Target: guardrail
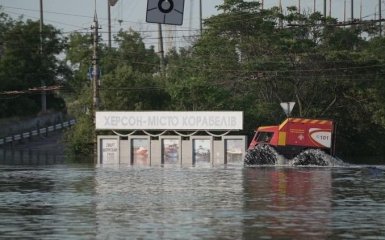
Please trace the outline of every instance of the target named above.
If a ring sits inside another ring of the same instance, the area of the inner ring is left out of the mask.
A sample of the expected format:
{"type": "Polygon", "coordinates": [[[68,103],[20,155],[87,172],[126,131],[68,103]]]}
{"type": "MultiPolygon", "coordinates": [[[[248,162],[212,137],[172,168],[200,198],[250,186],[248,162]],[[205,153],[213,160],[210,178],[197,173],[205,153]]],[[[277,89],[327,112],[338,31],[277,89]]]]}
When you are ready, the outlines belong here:
{"type": "Polygon", "coordinates": [[[47,134],[50,132],[52,132],[63,129],[73,126],[76,122],[73,118],[72,120],[67,121],[56,124],[42,128],[40,128],[26,132],[0,138],[0,145],[4,145],[15,141],[19,141],[25,139],[29,139],[34,136],[39,136],[43,134],[47,134]]]}

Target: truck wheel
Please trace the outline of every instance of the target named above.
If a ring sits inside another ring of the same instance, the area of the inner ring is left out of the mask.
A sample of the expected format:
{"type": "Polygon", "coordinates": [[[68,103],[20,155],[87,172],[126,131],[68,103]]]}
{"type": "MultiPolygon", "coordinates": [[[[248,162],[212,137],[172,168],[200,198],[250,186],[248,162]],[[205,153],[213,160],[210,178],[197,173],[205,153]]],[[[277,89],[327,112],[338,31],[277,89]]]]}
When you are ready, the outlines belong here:
{"type": "Polygon", "coordinates": [[[290,164],[294,166],[305,165],[327,166],[330,165],[330,161],[328,161],[328,159],[327,154],[320,150],[316,149],[309,149],[300,153],[294,158],[292,160],[290,164]]]}
{"type": "Polygon", "coordinates": [[[244,160],[244,164],[247,165],[275,165],[277,161],[277,154],[275,150],[270,146],[266,144],[258,144],[254,149],[250,150],[247,152],[244,160]]]}

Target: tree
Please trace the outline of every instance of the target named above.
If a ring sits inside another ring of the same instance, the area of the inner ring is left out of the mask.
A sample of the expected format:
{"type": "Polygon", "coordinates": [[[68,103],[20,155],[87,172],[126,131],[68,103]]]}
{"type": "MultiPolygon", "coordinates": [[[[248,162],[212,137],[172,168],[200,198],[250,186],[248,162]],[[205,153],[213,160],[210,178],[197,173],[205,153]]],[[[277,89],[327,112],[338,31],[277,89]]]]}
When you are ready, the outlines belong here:
{"type": "Polygon", "coordinates": [[[153,47],[146,48],[140,34],[132,30],[125,32],[120,30],[115,39],[118,44],[117,48],[111,51],[106,51],[104,58],[103,65],[108,67],[108,71],[102,80],[101,95],[103,108],[111,110],[150,110],[161,109],[164,105],[168,98],[165,94],[161,83],[154,79],[159,70],[159,58],[155,53],[153,47]]]}
{"type": "MultiPolygon", "coordinates": [[[[100,100],[101,98],[100,110],[150,110],[163,109],[168,99],[168,95],[164,92],[162,84],[156,80],[156,76],[159,69],[159,59],[155,53],[153,48],[146,48],[139,33],[129,30],[128,32],[120,31],[114,40],[118,42],[118,47],[111,49],[102,44],[98,47],[99,64],[102,74],[100,81],[100,100]]],[[[74,75],[69,81],[69,85],[74,88],[74,96],[69,108],[71,112],[78,120],[72,131],[68,133],[67,138],[69,145],[69,152],[77,155],[92,154],[93,133],[95,130],[92,120],[91,105],[91,82],[87,78],[87,72],[91,64],[90,60],[91,52],[91,42],[89,36],[76,33],[70,36],[67,52],[67,59],[71,67],[74,71],[74,75]]]]}
{"type": "Polygon", "coordinates": [[[90,81],[87,77],[87,75],[91,66],[91,60],[90,56],[92,56],[91,42],[91,36],[82,34],[76,32],[71,34],[70,34],[67,47],[65,53],[67,63],[72,71],[72,76],[68,77],[67,84],[76,95],[80,94],[84,91],[84,87],[89,85],[89,81],[90,81]]]}
{"type": "MultiPolygon", "coordinates": [[[[46,86],[56,85],[61,82],[64,77],[69,73],[63,62],[56,57],[61,53],[65,46],[65,39],[61,37],[60,31],[49,25],[45,25],[43,29],[43,54],[40,53],[40,39],[39,22],[28,20],[26,22],[10,20],[2,13],[0,28],[5,31],[1,33],[0,41],[2,42],[0,64],[0,74],[1,80],[0,91],[22,91],[31,88],[41,87],[42,81],[44,81],[46,86]]],[[[41,99],[39,95],[26,95],[25,94],[10,99],[6,99],[2,104],[2,109],[0,116],[15,116],[35,114],[39,111],[41,103],[41,99]]],[[[65,106],[64,101],[53,94],[47,95],[47,107],[62,110],[65,106]]]]}
{"type": "Polygon", "coordinates": [[[129,65],[122,65],[117,67],[114,71],[106,75],[103,79],[104,83],[101,92],[103,108],[113,111],[145,110],[158,110],[162,109],[167,98],[160,84],[154,81],[152,74],[139,72],[140,71],[134,71],[133,67],[129,65]]]}
{"type": "Polygon", "coordinates": [[[385,146],[379,139],[383,136],[384,102],[382,60],[383,52],[378,41],[369,41],[360,37],[372,33],[373,29],[357,26],[343,29],[337,26],[336,19],[329,18],[324,19],[319,12],[308,15],[299,14],[295,7],[289,7],[286,16],[277,8],[261,10],[257,2],[251,2],[240,0],[227,0],[217,8],[224,12],[205,20],[206,29],[201,37],[191,47],[168,55],[167,78],[167,89],[171,97],[173,106],[177,109],[196,110],[226,109],[243,110],[245,114],[245,126],[251,129],[260,124],[280,122],[284,116],[278,102],[294,100],[297,104],[292,115],[310,118],[333,118],[338,124],[339,153],[343,155],[356,154],[366,148],[373,154],[381,154],[385,146]],[[352,144],[363,136],[370,136],[370,140],[358,145],[352,144]],[[376,50],[381,57],[374,56],[376,50]]]}
{"type": "MultiPolygon", "coordinates": [[[[278,8],[262,9],[257,1],[227,0],[217,8],[223,12],[205,20],[205,30],[202,36],[195,39],[191,46],[172,51],[167,54],[165,71],[160,73],[159,60],[152,47],[146,48],[140,35],[134,31],[121,32],[117,35],[118,47],[111,50],[102,45],[100,54],[103,73],[101,84],[102,108],[110,110],[243,110],[245,119],[245,131],[250,132],[258,125],[280,123],[285,116],[278,104],[283,101],[294,101],[297,103],[292,115],[301,117],[333,119],[337,124],[337,151],[340,156],[358,155],[368,151],[372,154],[381,155],[385,148],[385,144],[381,140],[385,135],[385,94],[383,65],[384,59],[383,38],[374,38],[376,29],[360,26],[341,28],[336,24],[337,20],[332,18],[324,18],[321,13],[300,14],[295,7],[289,7],[285,16],[278,8]],[[369,36],[368,40],[361,36],[369,36]]],[[[81,75],[83,87],[83,105],[90,104],[89,84],[85,78],[86,64],[81,63],[79,68],[84,71],[81,75]]],[[[74,53],[73,60],[82,51],[89,51],[88,47],[77,45],[81,48],[74,53]]],[[[78,108],[81,115],[87,117],[82,108],[78,108]]]]}

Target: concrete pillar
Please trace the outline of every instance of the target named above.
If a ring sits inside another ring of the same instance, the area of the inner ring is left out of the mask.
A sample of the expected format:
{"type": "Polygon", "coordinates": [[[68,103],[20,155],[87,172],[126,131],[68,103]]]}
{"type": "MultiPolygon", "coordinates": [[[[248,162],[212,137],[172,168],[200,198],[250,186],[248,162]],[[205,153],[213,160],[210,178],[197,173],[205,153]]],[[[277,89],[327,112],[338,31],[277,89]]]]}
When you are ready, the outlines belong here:
{"type": "Polygon", "coordinates": [[[130,153],[131,148],[129,140],[120,140],[120,164],[129,165],[131,165],[131,157],[130,153]]]}
{"type": "Polygon", "coordinates": [[[191,167],[193,163],[193,156],[192,143],[190,139],[188,140],[183,140],[182,143],[182,150],[183,148],[182,155],[182,160],[181,165],[184,167],[191,167]]]}
{"type": "Polygon", "coordinates": [[[223,140],[214,140],[213,143],[212,152],[213,150],[213,164],[214,166],[218,165],[222,165],[225,164],[225,152],[223,140]]]}
{"type": "Polygon", "coordinates": [[[159,140],[151,140],[151,156],[150,165],[153,166],[160,166],[162,163],[162,157],[161,141],[159,140]]]}

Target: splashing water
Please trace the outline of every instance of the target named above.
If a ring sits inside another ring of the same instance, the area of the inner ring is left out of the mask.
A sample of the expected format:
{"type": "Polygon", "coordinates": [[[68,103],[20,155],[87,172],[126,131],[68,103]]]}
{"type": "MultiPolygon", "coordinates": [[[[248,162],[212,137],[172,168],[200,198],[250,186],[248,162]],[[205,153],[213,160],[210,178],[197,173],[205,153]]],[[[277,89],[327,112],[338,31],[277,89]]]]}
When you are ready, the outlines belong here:
{"type": "Polygon", "coordinates": [[[244,161],[245,165],[275,165],[277,161],[279,155],[275,150],[275,149],[266,144],[259,144],[253,149],[248,151],[245,157],[244,161]]]}
{"type": "Polygon", "coordinates": [[[299,165],[305,166],[303,165],[310,166],[343,166],[347,164],[343,162],[343,161],[332,156],[319,149],[309,149],[302,152],[288,162],[288,165],[293,166],[301,166],[299,165]]]}
{"type": "Polygon", "coordinates": [[[309,149],[302,152],[292,159],[287,159],[281,155],[272,147],[266,144],[259,144],[253,149],[248,151],[245,157],[244,162],[245,165],[269,165],[304,166],[327,166],[331,167],[338,166],[343,166],[347,165],[343,161],[328,154],[321,150],[317,149],[309,149]]]}

